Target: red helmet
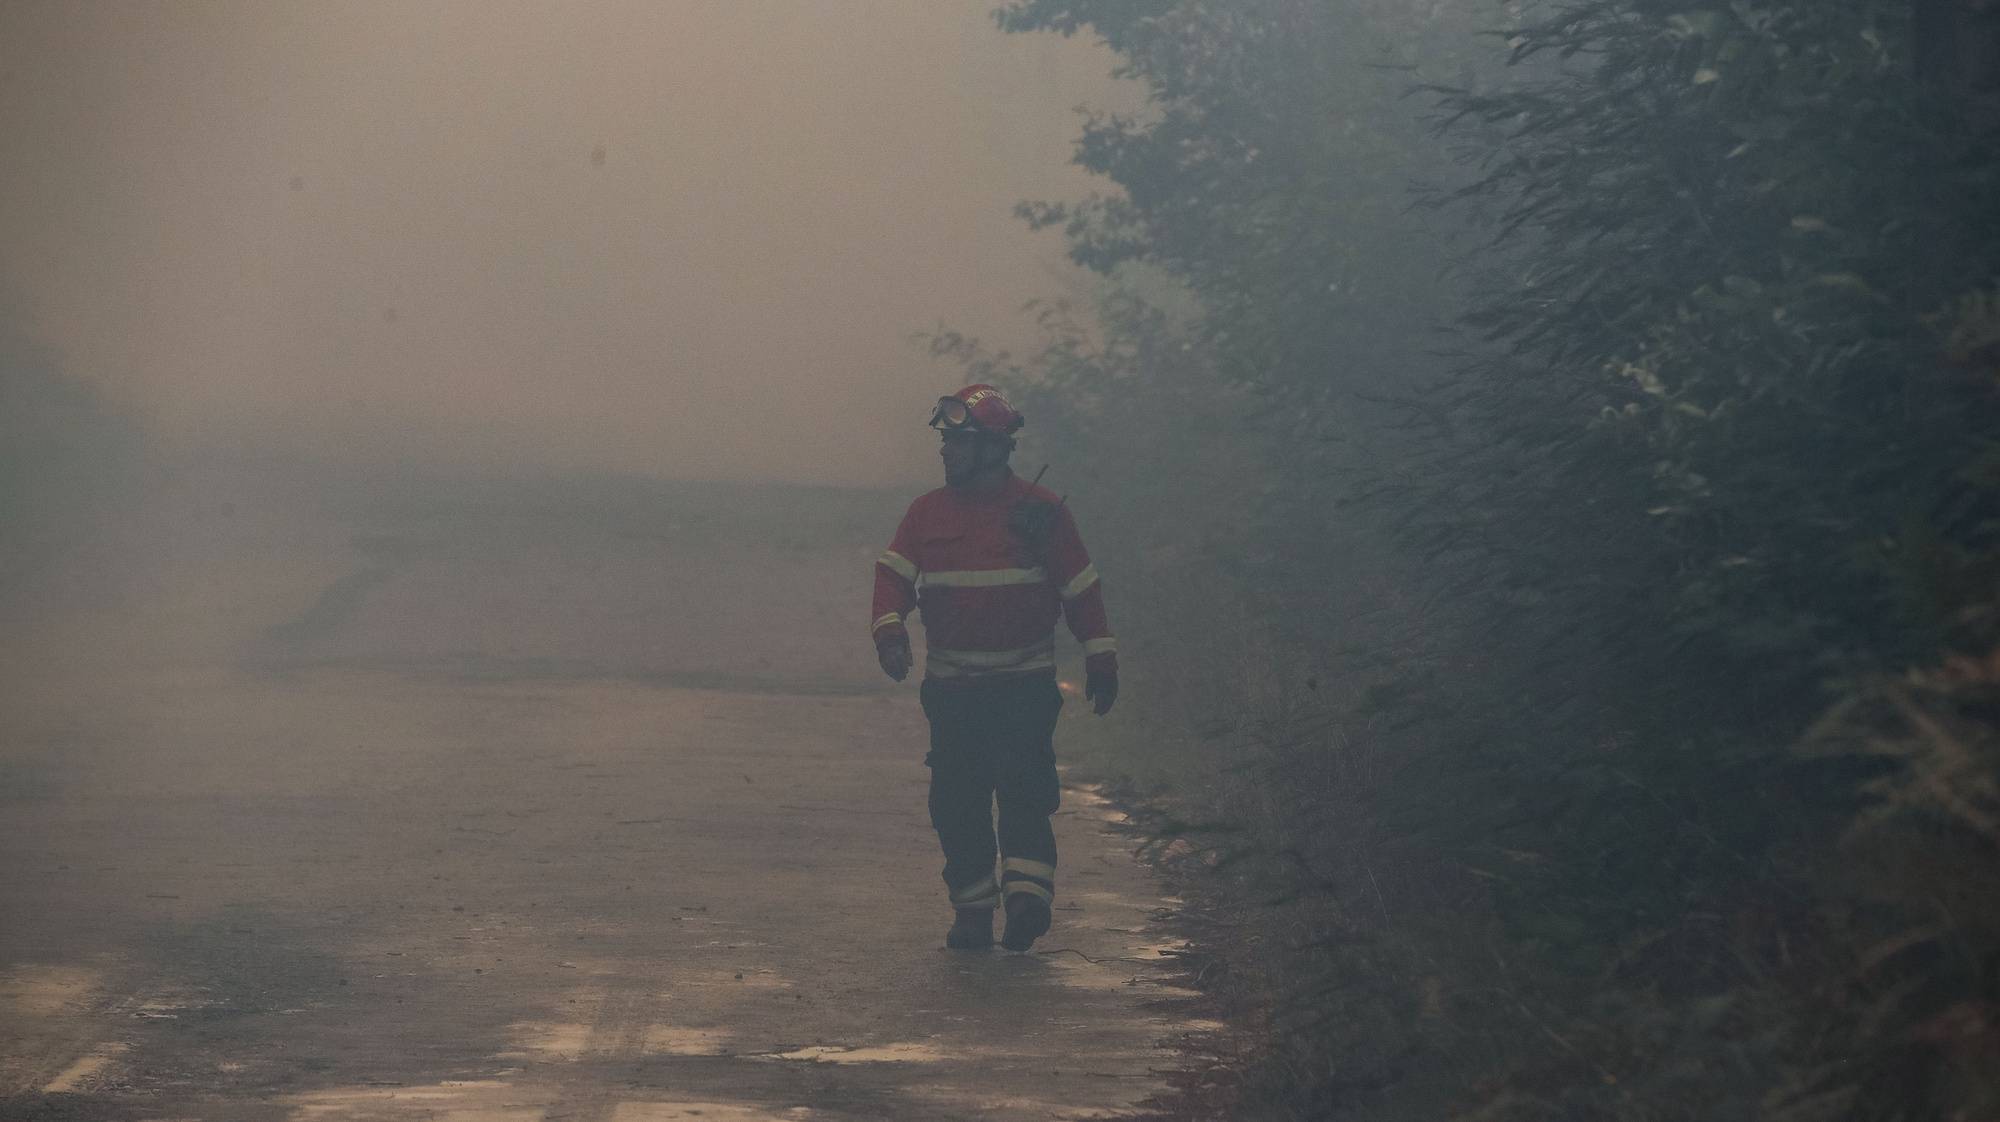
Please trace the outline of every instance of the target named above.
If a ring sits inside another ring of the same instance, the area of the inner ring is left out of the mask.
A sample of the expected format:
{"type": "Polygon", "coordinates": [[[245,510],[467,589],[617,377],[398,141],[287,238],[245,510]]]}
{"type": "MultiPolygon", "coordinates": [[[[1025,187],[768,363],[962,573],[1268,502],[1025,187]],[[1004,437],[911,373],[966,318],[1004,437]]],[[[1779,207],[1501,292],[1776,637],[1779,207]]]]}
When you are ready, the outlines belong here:
{"type": "Polygon", "coordinates": [[[929,424],[942,431],[974,430],[1009,436],[1023,426],[1025,418],[1001,396],[996,388],[986,384],[971,384],[952,394],[939,399],[929,424]]]}

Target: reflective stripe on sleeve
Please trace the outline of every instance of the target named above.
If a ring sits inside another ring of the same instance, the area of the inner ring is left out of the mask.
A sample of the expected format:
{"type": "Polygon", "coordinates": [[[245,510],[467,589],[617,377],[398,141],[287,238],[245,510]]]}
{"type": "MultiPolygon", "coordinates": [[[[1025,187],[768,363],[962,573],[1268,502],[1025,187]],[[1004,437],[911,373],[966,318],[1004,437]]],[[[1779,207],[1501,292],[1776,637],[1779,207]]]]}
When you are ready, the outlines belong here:
{"type": "Polygon", "coordinates": [[[872,624],[870,630],[872,634],[891,624],[899,624],[903,621],[900,613],[890,612],[875,620],[872,624]]]}
{"type": "Polygon", "coordinates": [[[953,587],[993,587],[1039,583],[1046,580],[1046,571],[1040,568],[1024,569],[1007,569],[928,572],[923,575],[923,582],[930,586],[953,587]]]}
{"type": "Polygon", "coordinates": [[[1098,573],[1093,563],[1087,565],[1062,588],[1061,593],[1062,600],[1072,600],[1081,595],[1099,581],[1098,573]]]}
{"type": "Polygon", "coordinates": [[[892,550],[885,550],[877,562],[890,569],[905,580],[914,581],[918,574],[918,567],[906,558],[892,550]]]}
{"type": "Polygon", "coordinates": [[[1104,637],[1087,640],[1082,643],[1082,650],[1086,656],[1104,653],[1115,653],[1117,649],[1117,642],[1115,637],[1104,637]]]}

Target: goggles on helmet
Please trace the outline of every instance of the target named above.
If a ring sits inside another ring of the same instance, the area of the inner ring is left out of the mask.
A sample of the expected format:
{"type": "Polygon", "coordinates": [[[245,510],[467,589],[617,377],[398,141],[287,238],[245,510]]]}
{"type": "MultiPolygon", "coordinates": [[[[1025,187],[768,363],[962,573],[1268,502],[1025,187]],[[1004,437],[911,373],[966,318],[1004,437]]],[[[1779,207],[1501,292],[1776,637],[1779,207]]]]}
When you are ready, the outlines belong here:
{"type": "Polygon", "coordinates": [[[974,430],[978,429],[965,402],[954,396],[940,397],[929,422],[930,427],[946,431],[959,430],[974,430]]]}

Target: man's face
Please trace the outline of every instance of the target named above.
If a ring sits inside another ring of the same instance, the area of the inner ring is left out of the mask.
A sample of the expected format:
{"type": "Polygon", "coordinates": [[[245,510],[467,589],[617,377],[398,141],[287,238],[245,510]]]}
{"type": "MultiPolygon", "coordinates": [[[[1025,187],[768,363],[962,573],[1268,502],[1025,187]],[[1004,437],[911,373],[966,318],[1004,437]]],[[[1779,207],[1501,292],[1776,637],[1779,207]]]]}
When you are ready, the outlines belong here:
{"type": "Polygon", "coordinates": [[[947,486],[962,486],[972,481],[983,465],[981,451],[981,441],[976,433],[962,430],[957,431],[947,430],[941,433],[942,440],[940,454],[944,467],[947,486]]]}

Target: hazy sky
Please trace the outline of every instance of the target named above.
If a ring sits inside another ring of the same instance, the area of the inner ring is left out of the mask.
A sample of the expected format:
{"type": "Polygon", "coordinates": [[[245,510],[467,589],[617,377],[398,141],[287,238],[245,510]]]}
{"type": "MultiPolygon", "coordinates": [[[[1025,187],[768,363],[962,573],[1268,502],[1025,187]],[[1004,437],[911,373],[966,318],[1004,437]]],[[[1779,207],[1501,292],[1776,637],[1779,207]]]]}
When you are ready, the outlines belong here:
{"type": "Polygon", "coordinates": [[[0,22],[0,328],[33,340],[139,413],[170,447],[277,447],[479,466],[516,463],[699,476],[878,482],[935,476],[926,402],[954,379],[906,340],[941,320],[995,339],[1028,337],[1017,305],[1066,285],[1061,240],[1029,232],[1008,213],[1018,198],[1076,196],[1095,185],[1068,164],[1076,104],[1131,101],[1107,76],[1111,58],[1086,41],[1000,35],[985,0],[655,0],[651,2],[5,3],[0,22]]]}

